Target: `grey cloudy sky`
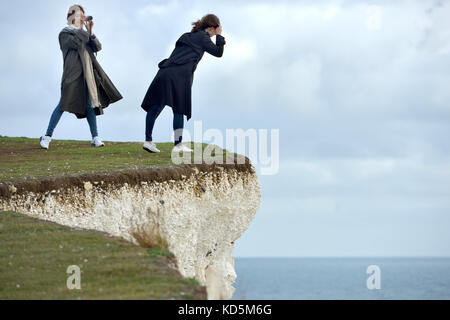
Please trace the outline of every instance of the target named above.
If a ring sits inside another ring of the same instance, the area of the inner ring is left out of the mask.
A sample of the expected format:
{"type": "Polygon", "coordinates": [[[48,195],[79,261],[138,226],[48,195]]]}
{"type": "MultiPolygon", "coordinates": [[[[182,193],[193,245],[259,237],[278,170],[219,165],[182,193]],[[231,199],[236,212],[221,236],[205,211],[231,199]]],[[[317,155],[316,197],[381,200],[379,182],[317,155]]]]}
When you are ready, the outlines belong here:
{"type": "MultiPolygon", "coordinates": [[[[235,256],[427,256],[450,255],[450,128],[450,1],[215,1],[87,1],[80,2],[96,20],[95,31],[104,46],[98,60],[124,96],[123,100],[111,106],[99,120],[100,136],[108,141],[140,141],[144,139],[145,113],[139,106],[157,69],[157,63],[168,56],[179,36],[190,29],[191,22],[210,12],[220,16],[227,43],[223,59],[205,55],[196,72],[193,90],[193,117],[185,127],[192,132],[194,120],[202,120],[204,128],[280,129],[280,172],[275,176],[260,176],[263,195],[261,206],[250,228],[236,244],[235,256]]],[[[0,135],[38,137],[44,133],[52,110],[58,102],[62,63],[57,34],[65,25],[66,12],[72,1],[33,1],[19,0],[2,4],[6,17],[0,21],[0,33],[3,45],[0,54],[0,135]]],[[[89,139],[88,124],[65,113],[54,135],[58,139],[89,139]]],[[[171,141],[172,111],[166,107],[155,125],[154,137],[155,141],[171,141]]]]}

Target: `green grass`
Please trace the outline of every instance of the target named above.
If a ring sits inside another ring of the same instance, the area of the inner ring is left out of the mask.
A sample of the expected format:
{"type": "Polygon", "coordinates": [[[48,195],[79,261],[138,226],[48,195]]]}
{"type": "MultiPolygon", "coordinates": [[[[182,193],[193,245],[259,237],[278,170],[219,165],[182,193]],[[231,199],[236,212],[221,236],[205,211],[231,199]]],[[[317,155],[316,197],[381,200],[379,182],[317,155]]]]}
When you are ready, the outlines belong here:
{"type": "MultiPolygon", "coordinates": [[[[45,177],[62,176],[122,171],[132,169],[180,167],[171,161],[171,151],[174,143],[156,143],[161,152],[151,154],[142,150],[142,143],[134,142],[123,143],[119,142],[105,142],[106,147],[98,148],[90,147],[90,141],[52,140],[49,150],[40,149],[39,139],[0,137],[0,181],[12,181],[20,179],[34,180],[45,177]]],[[[224,159],[236,157],[234,153],[227,155],[225,150],[220,149],[224,159]]],[[[193,149],[195,143],[185,143],[193,149]]],[[[201,144],[203,151],[208,144],[201,144]]]]}
{"type": "MultiPolygon", "coordinates": [[[[120,239],[114,238],[99,232],[76,230],[11,212],[0,212],[0,299],[189,299],[206,298],[205,289],[194,279],[183,279],[179,272],[168,266],[175,260],[163,239],[150,247],[143,238],[140,247],[120,239]],[[81,291],[67,289],[66,282],[69,276],[66,271],[69,265],[78,265],[81,269],[81,291]]],[[[39,139],[0,137],[0,182],[23,180],[38,182],[48,177],[76,176],[84,174],[92,174],[122,172],[132,169],[167,168],[184,166],[174,164],[171,159],[172,143],[156,143],[161,153],[151,154],[144,151],[141,142],[106,142],[106,148],[92,148],[89,141],[53,140],[48,151],[39,146],[39,139]]],[[[237,155],[220,149],[221,156],[236,159],[237,155]]],[[[194,149],[194,143],[185,143],[194,149]]],[[[201,144],[203,151],[208,144],[201,144]]]]}
{"type": "Polygon", "coordinates": [[[168,266],[173,260],[173,255],[165,249],[153,248],[149,249],[137,246],[118,238],[114,238],[100,232],[76,230],[55,224],[30,218],[26,216],[10,212],[0,212],[0,299],[192,299],[205,298],[203,289],[195,279],[184,279],[179,273],[168,266]],[[65,284],[70,275],[65,272],[70,265],[78,265],[81,270],[81,290],[69,290],[65,284]]]}
{"type": "Polygon", "coordinates": [[[163,248],[151,248],[147,250],[148,254],[153,257],[160,256],[165,256],[171,258],[175,256],[168,250],[163,248]]]}

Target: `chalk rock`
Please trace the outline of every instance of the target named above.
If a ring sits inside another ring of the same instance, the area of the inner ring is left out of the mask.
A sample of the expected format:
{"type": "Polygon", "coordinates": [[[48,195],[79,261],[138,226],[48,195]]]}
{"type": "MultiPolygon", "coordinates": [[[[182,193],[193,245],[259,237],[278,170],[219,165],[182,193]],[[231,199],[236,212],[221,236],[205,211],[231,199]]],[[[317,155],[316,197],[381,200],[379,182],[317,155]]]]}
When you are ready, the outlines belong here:
{"type": "Polygon", "coordinates": [[[164,246],[174,254],[176,259],[176,267],[183,276],[196,279],[207,288],[208,299],[230,299],[235,291],[233,284],[236,278],[232,253],[235,241],[247,230],[259,207],[261,198],[260,184],[254,170],[240,171],[233,168],[221,169],[210,172],[201,172],[196,167],[193,173],[180,180],[141,183],[141,181],[132,184],[124,183],[120,186],[101,182],[103,188],[93,188],[92,182],[84,182],[84,193],[74,186],[59,190],[60,194],[49,193],[43,202],[38,200],[43,194],[29,193],[15,194],[14,198],[0,198],[0,211],[7,211],[11,210],[74,228],[93,229],[126,239],[138,245],[151,246],[155,245],[164,246]],[[198,192],[198,184],[205,192],[198,192]]]}

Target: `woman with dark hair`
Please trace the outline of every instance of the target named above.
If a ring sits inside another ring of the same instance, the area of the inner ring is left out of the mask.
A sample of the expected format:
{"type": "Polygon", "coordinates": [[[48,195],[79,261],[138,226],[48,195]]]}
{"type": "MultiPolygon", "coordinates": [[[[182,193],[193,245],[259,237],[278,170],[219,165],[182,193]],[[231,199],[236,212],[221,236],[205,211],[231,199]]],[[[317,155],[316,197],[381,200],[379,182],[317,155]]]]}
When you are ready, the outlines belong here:
{"type": "Polygon", "coordinates": [[[184,115],[186,115],[188,121],[191,117],[191,93],[194,73],[200,60],[202,59],[205,51],[214,56],[218,57],[222,57],[224,49],[225,41],[222,35],[222,28],[218,17],[212,14],[208,14],[196,22],[192,23],[193,27],[192,31],[184,34],[176,41],[176,46],[169,58],[164,60],[159,63],[159,70],[151,84],[146,94],[141,107],[147,112],[146,121],[146,141],[143,146],[144,150],[152,153],[160,152],[153,141],[152,136],[153,127],[156,119],[167,104],[172,108],[174,116],[173,123],[173,127],[175,138],[174,147],[172,152],[191,152],[193,150],[182,144],[182,133],[184,126],[184,115]],[[216,44],[213,43],[210,38],[216,35],[216,44]]]}
{"type": "Polygon", "coordinates": [[[91,145],[95,147],[101,147],[105,145],[98,136],[96,116],[103,114],[103,110],[110,104],[123,98],[101,67],[94,54],[102,49],[101,44],[98,39],[92,32],[94,22],[86,18],[84,8],[79,5],[74,5],[69,8],[67,16],[67,26],[60,32],[59,37],[60,48],[63,54],[64,64],[61,85],[61,97],[59,102],[51,116],[46,135],[41,137],[40,144],[42,148],[48,149],[51,141],[53,132],[63,113],[65,111],[75,114],[78,119],[87,118],[92,137],[91,145]],[[83,30],[83,26],[86,26],[87,31],[83,30]]]}

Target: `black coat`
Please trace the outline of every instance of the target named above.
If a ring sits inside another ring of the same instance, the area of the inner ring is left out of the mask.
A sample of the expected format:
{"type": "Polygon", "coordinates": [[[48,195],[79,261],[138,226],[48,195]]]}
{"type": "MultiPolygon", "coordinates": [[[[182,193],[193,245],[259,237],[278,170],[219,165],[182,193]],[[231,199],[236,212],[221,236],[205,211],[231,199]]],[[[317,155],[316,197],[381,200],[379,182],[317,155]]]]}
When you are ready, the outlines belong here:
{"type": "Polygon", "coordinates": [[[225,40],[221,35],[216,35],[216,44],[213,43],[209,35],[206,31],[199,31],[184,33],[176,43],[176,47],[169,58],[162,61],[158,65],[160,69],[149,87],[141,106],[146,111],[154,105],[167,105],[172,107],[174,112],[186,115],[188,121],[191,117],[191,101],[193,76],[199,62],[202,58],[205,51],[216,57],[220,57],[223,55],[225,40]]]}
{"type": "Polygon", "coordinates": [[[102,68],[93,53],[101,50],[101,44],[96,36],[90,36],[86,31],[71,29],[66,27],[60,32],[59,37],[60,47],[63,54],[64,64],[64,69],[61,84],[61,101],[60,110],[74,113],[79,118],[86,118],[86,102],[87,86],[84,75],[82,58],[83,60],[82,50],[85,46],[91,58],[93,67],[95,80],[97,85],[98,95],[101,106],[101,108],[95,108],[96,115],[103,114],[102,109],[106,108],[110,104],[122,99],[122,97],[102,68]]]}

